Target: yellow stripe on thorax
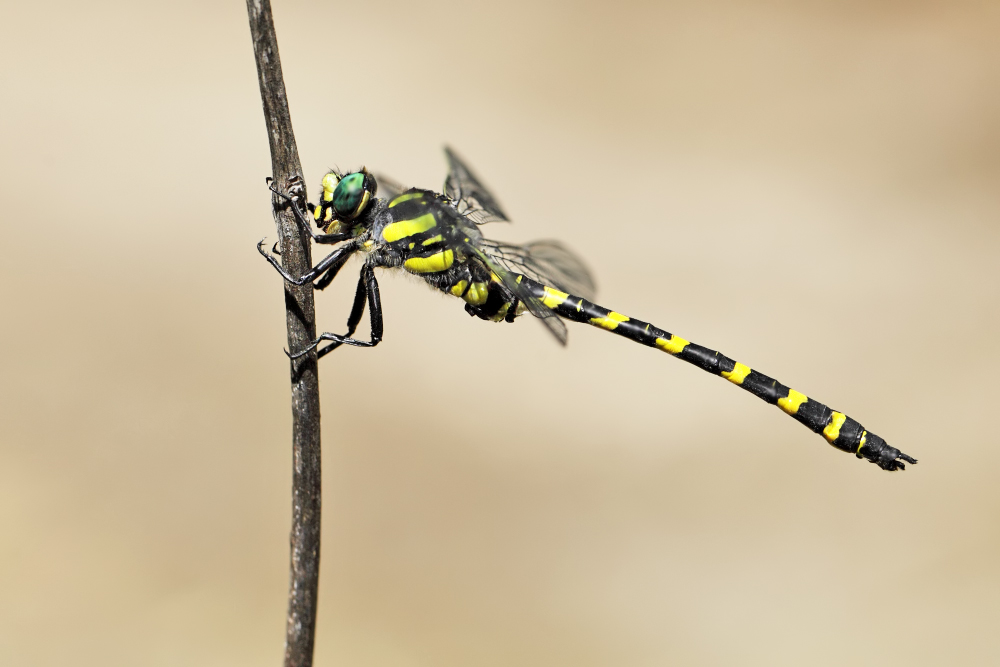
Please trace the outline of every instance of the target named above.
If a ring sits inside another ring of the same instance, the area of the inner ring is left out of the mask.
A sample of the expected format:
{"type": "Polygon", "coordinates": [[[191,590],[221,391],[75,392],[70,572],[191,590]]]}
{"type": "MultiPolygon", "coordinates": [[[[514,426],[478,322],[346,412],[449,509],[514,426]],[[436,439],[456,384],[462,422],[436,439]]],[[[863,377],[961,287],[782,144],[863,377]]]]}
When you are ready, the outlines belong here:
{"type": "Polygon", "coordinates": [[[424,193],[418,192],[413,192],[400,195],[391,201],[388,205],[389,209],[401,203],[415,199],[422,198],[424,193]]]}
{"type": "Polygon", "coordinates": [[[436,226],[436,220],[433,213],[427,213],[418,217],[412,219],[402,220],[390,224],[385,227],[382,232],[382,236],[385,241],[389,243],[395,242],[413,235],[428,231],[436,226]]]}
{"type": "Polygon", "coordinates": [[[405,260],[404,264],[404,268],[414,273],[432,273],[444,271],[451,267],[454,261],[454,255],[452,250],[448,249],[441,252],[435,253],[427,257],[415,257],[405,260]]]}
{"type": "Polygon", "coordinates": [[[824,436],[831,444],[835,441],[839,435],[840,429],[846,419],[846,415],[842,413],[834,411],[832,414],[832,418],[830,424],[825,427],[823,431],[824,436]]]}
{"type": "Polygon", "coordinates": [[[590,323],[610,331],[612,331],[618,327],[619,323],[628,321],[630,318],[619,313],[612,311],[606,317],[592,318],[590,319],[590,323]]]}

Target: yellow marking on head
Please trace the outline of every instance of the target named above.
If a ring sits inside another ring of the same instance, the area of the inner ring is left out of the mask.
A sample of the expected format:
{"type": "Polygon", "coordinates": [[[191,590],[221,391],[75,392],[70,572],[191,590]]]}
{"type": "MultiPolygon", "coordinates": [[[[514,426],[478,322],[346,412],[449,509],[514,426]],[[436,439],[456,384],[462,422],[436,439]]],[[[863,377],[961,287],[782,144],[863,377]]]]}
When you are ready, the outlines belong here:
{"type": "Polygon", "coordinates": [[[323,200],[328,202],[332,201],[334,192],[340,180],[336,173],[330,172],[323,177],[321,184],[323,191],[323,200]]]}
{"type": "Polygon", "coordinates": [[[505,302],[498,311],[491,318],[492,321],[498,322],[504,319],[509,308],[510,304],[505,302]]]}
{"type": "Polygon", "coordinates": [[[423,192],[412,192],[410,193],[406,193],[399,196],[392,200],[388,205],[389,209],[401,203],[415,199],[423,197],[423,192]]]}
{"type": "Polygon", "coordinates": [[[333,207],[327,207],[324,213],[324,222],[328,222],[332,219],[333,215],[334,212],[333,207]]]}
{"type": "Polygon", "coordinates": [[[680,354],[689,343],[690,342],[673,334],[670,339],[658,338],[656,339],[655,344],[657,347],[673,355],[680,354]]]}
{"type": "Polygon", "coordinates": [[[746,377],[752,371],[749,367],[741,363],[736,362],[733,370],[728,372],[722,372],[721,375],[734,384],[741,385],[746,377]]]}
{"type": "Polygon", "coordinates": [[[628,321],[630,318],[619,313],[612,311],[606,317],[592,318],[590,319],[590,323],[610,331],[615,330],[620,323],[623,322],[628,321]]]}
{"type": "Polygon", "coordinates": [[[431,255],[427,257],[416,257],[408,259],[404,262],[404,268],[414,273],[433,273],[446,270],[452,266],[454,259],[453,251],[449,249],[431,255]]]}
{"type": "Polygon", "coordinates": [[[436,226],[436,220],[433,213],[427,213],[416,218],[403,220],[389,224],[382,230],[382,236],[385,241],[391,243],[416,234],[424,232],[436,226]]]}
{"type": "Polygon", "coordinates": [[[793,389],[789,389],[789,393],[787,397],[779,398],[777,402],[778,406],[789,415],[795,415],[803,403],[809,400],[807,396],[793,389]]]}
{"type": "Polygon", "coordinates": [[[860,451],[864,446],[866,442],[867,431],[865,430],[862,434],[860,442],[857,450],[856,453],[860,453],[860,451]]]}
{"type": "Polygon", "coordinates": [[[488,287],[486,283],[479,282],[475,282],[470,285],[468,290],[463,297],[466,302],[472,305],[480,305],[486,302],[488,295],[488,287]]]}
{"type": "Polygon", "coordinates": [[[450,293],[455,296],[460,297],[464,294],[468,285],[468,281],[464,280],[461,280],[450,288],[450,293]]]}
{"type": "Polygon", "coordinates": [[[834,411],[832,414],[832,418],[830,424],[825,427],[823,431],[824,436],[831,444],[835,441],[839,435],[840,429],[846,419],[846,415],[842,413],[834,411]]]}
{"type": "Polygon", "coordinates": [[[319,221],[323,213],[322,206],[315,206],[313,210],[313,214],[314,220],[319,221]]]}
{"type": "Polygon", "coordinates": [[[546,286],[543,293],[542,302],[545,306],[551,309],[555,309],[560,305],[565,302],[569,295],[565,293],[546,286]]]}
{"type": "Polygon", "coordinates": [[[443,241],[443,236],[439,234],[422,242],[422,245],[425,246],[434,244],[434,243],[443,241]]]}

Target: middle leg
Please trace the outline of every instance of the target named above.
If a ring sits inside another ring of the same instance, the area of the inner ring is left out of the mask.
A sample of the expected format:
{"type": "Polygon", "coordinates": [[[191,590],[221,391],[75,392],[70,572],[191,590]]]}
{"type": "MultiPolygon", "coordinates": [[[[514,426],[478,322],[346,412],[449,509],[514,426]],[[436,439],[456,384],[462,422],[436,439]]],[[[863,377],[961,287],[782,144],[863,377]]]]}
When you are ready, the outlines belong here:
{"type": "Polygon", "coordinates": [[[302,351],[289,355],[292,359],[296,359],[316,348],[324,341],[331,341],[331,344],[319,350],[316,358],[321,358],[338,347],[344,344],[360,347],[373,347],[381,342],[383,333],[383,318],[378,285],[372,267],[365,265],[361,271],[354,302],[348,321],[348,331],[346,335],[323,333],[302,351]],[[369,341],[358,340],[351,337],[356,330],[362,316],[366,300],[369,308],[371,323],[371,333],[369,341]]]}

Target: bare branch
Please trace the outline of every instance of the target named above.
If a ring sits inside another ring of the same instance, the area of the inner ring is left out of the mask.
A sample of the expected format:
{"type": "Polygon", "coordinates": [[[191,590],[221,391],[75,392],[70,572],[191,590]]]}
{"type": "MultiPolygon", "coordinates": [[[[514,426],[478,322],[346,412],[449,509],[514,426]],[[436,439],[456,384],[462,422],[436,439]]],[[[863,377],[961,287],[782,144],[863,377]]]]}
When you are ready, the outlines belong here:
{"type": "MultiPolygon", "coordinates": [[[[293,427],[293,512],[291,536],[290,583],[286,624],[285,667],[308,667],[312,665],[319,567],[321,502],[321,452],[319,395],[316,352],[312,351],[291,364],[291,380],[293,427]]],[[[292,182],[304,183],[288,107],[269,0],[246,0],[272,161],[272,175],[278,190],[287,192],[292,182]]],[[[290,275],[302,275],[312,267],[309,237],[304,236],[287,201],[272,195],[274,215],[281,247],[282,265],[290,275]]],[[[316,336],[313,288],[311,284],[297,286],[284,282],[288,348],[293,354],[307,347],[316,336]]]]}

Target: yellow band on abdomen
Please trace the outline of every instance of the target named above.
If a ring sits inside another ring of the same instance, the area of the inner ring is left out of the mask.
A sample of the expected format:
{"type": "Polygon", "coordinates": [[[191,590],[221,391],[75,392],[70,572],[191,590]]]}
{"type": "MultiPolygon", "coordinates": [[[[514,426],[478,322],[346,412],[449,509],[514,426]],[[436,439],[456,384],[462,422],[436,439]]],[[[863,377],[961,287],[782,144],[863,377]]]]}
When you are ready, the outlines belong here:
{"type": "Polygon", "coordinates": [[[656,339],[655,343],[657,347],[673,355],[680,354],[689,343],[690,342],[678,336],[675,335],[668,339],[660,338],[656,339]]]}
{"type": "Polygon", "coordinates": [[[808,397],[801,393],[793,389],[789,389],[788,397],[778,398],[777,405],[789,415],[795,415],[802,404],[808,400],[808,397]]]}
{"type": "Polygon", "coordinates": [[[734,370],[727,372],[722,372],[721,375],[726,379],[735,384],[740,385],[742,384],[744,380],[751,371],[749,367],[739,362],[735,362],[734,370]]]}
{"type": "Polygon", "coordinates": [[[547,308],[554,309],[566,301],[569,295],[565,293],[546,286],[543,293],[542,302],[547,308]]]}
{"type": "Polygon", "coordinates": [[[841,426],[843,425],[846,419],[846,415],[842,413],[834,411],[832,414],[832,418],[830,424],[825,427],[823,431],[824,436],[831,444],[835,441],[839,435],[841,426]]]}
{"type": "Polygon", "coordinates": [[[590,318],[590,323],[610,331],[612,331],[618,327],[619,323],[630,320],[628,317],[616,312],[612,311],[606,317],[594,318],[590,318]]]}

